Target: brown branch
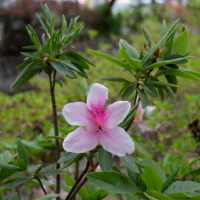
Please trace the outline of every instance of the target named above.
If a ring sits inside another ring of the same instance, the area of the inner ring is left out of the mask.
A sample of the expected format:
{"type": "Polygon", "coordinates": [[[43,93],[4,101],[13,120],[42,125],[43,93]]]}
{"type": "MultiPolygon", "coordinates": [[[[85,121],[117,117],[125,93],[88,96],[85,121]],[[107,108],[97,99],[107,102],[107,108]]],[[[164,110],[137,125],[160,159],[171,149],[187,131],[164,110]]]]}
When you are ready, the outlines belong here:
{"type": "MultiPolygon", "coordinates": [[[[54,91],[55,81],[53,84],[51,77],[51,70],[49,65],[49,78],[50,90],[52,105],[53,114],[53,118],[54,128],[55,136],[58,136],[58,132],[57,115],[57,110],[56,106],[55,95],[54,91]]],[[[59,194],[60,194],[60,174],[56,175],[56,193],[59,194]]],[[[56,163],[59,159],[59,140],[57,139],[55,139],[56,143],[56,163]]],[[[60,168],[60,164],[58,162],[56,165],[57,170],[58,169],[60,168]]],[[[60,200],[60,197],[56,197],[56,200],[60,200]]],[[[55,69],[54,72],[54,79],[56,75],[55,69]]]]}
{"type": "Polygon", "coordinates": [[[74,198],[73,197],[76,195],[77,191],[72,198],[71,194],[74,193],[74,192],[77,186],[87,172],[89,168],[90,164],[90,161],[93,157],[94,155],[98,150],[101,146],[99,144],[92,153],[92,157],[87,161],[85,169],[83,171],[74,185],[70,191],[65,199],[65,200],[69,200],[74,198]]]}
{"type": "MultiPolygon", "coordinates": [[[[73,199],[78,192],[81,188],[86,182],[88,180],[87,177],[83,177],[85,178],[81,181],[72,194],[70,199],[73,199]]],[[[95,165],[95,168],[99,165],[98,161],[95,165]]],[[[87,172],[90,173],[94,171],[91,169],[87,172]]]]}
{"type": "Polygon", "coordinates": [[[39,183],[45,195],[47,194],[46,190],[45,190],[41,181],[38,177],[39,176],[35,176],[35,177],[39,183]]]}

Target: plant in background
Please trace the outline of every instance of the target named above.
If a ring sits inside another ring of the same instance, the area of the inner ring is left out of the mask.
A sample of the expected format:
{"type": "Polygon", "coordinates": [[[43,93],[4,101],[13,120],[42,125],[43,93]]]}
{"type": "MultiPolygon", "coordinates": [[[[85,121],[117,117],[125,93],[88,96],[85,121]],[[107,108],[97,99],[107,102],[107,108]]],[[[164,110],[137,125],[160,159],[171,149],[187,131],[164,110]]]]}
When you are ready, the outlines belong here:
{"type": "MultiPolygon", "coordinates": [[[[24,67],[12,85],[10,90],[15,90],[37,74],[43,71],[48,75],[51,95],[55,136],[49,135],[50,140],[56,139],[56,160],[46,164],[45,162],[36,165],[32,164],[32,160],[28,158],[29,153],[24,144],[41,147],[40,149],[50,148],[55,145],[50,141],[48,144],[42,142],[38,144],[36,141],[23,141],[18,138],[17,145],[17,154],[12,155],[8,150],[0,155],[0,184],[7,187],[0,187],[0,195],[1,199],[19,199],[17,193],[10,197],[2,195],[5,191],[11,192],[13,187],[26,183],[39,184],[45,195],[37,199],[40,200],[46,200],[54,198],[61,199],[60,187],[69,194],[64,199],[69,200],[75,199],[76,194],[84,200],[98,200],[104,198],[112,193],[125,193],[128,199],[139,198],[146,199],[196,199],[200,198],[200,193],[195,192],[200,189],[200,183],[192,181],[176,181],[176,177],[181,169],[184,172],[185,164],[181,167],[183,161],[174,169],[170,171],[171,175],[167,178],[163,170],[150,159],[146,158],[140,162],[136,160],[130,155],[134,150],[134,144],[127,132],[131,126],[141,100],[142,108],[145,109],[148,104],[148,99],[147,94],[155,98],[159,96],[164,100],[164,92],[173,98],[173,93],[177,92],[177,76],[194,80],[199,81],[200,73],[189,70],[185,68],[178,67],[179,64],[187,63],[191,56],[188,56],[187,49],[187,31],[183,28],[182,32],[177,38],[178,20],[174,23],[167,33],[164,20],[161,33],[162,37],[153,47],[151,36],[145,27],[143,27],[144,32],[148,45],[145,44],[140,53],[133,47],[123,40],[120,40],[120,48],[119,55],[121,60],[114,58],[109,55],[98,52],[88,51],[93,55],[98,57],[101,56],[123,67],[122,72],[126,71],[134,77],[131,81],[120,77],[109,77],[103,78],[104,80],[122,82],[123,86],[120,93],[123,100],[129,97],[135,92],[133,106],[130,110],[130,103],[126,101],[122,102],[119,101],[104,108],[105,103],[107,100],[108,89],[102,85],[96,84],[92,86],[87,99],[87,104],[81,103],[75,103],[67,104],[63,110],[63,114],[69,124],[81,126],[68,135],[65,140],[58,135],[58,129],[61,133],[62,128],[58,127],[55,97],[55,83],[59,83],[55,76],[57,72],[71,79],[76,78],[76,73],[86,78],[88,77],[84,70],[89,68],[88,64],[93,65],[92,63],[74,51],[67,51],[71,44],[79,35],[84,27],[80,27],[72,32],[72,28],[78,18],[72,19],[67,28],[67,23],[63,15],[63,24],[60,30],[54,31],[55,16],[52,16],[46,4],[42,9],[46,22],[46,26],[38,15],[38,18],[45,32],[42,37],[42,45],[31,25],[27,27],[28,33],[34,44],[24,48],[36,50],[32,53],[28,52],[22,53],[25,57],[25,62],[17,67],[24,67]],[[63,170],[73,164],[85,158],[87,159],[85,168],[79,176],[75,177],[75,180],[63,170]],[[116,154],[126,167],[127,173],[113,165],[113,157],[111,153],[116,154]],[[49,183],[47,176],[53,176],[56,175],[56,187],[55,194],[50,194],[43,185],[47,185],[54,192],[54,185],[49,183]],[[60,149],[59,140],[64,140],[64,148],[69,151],[60,157],[60,149]],[[66,187],[60,183],[60,174],[65,174],[66,187]],[[102,172],[94,172],[99,164],[102,172]],[[91,181],[84,188],[87,178],[91,181]],[[14,174],[21,177],[11,179],[14,174]],[[166,78],[167,82],[162,82],[162,77],[166,78]],[[99,162],[93,162],[96,156],[99,162]],[[97,191],[97,187],[102,189],[97,191]]],[[[72,131],[67,129],[67,134],[72,131]]]]}

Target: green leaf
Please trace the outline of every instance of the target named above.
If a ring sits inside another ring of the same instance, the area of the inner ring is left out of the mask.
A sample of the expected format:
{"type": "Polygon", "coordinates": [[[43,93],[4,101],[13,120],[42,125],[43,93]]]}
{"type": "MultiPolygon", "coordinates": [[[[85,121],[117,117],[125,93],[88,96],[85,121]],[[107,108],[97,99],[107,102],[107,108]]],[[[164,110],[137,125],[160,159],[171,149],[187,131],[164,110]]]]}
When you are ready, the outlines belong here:
{"type": "Polygon", "coordinates": [[[18,193],[17,192],[13,194],[9,199],[10,200],[19,200],[18,193]]]}
{"type": "MultiPolygon", "coordinates": [[[[178,81],[177,82],[176,76],[170,75],[165,75],[166,79],[167,79],[168,83],[175,85],[177,85],[178,81]]],[[[171,87],[172,91],[175,93],[177,93],[177,88],[175,87],[171,87]]]]}
{"type": "Polygon", "coordinates": [[[78,72],[83,76],[87,78],[89,77],[87,75],[80,65],[76,64],[77,63],[71,64],[73,63],[63,60],[60,61],[60,62],[70,69],[71,69],[78,72]]]}
{"type": "Polygon", "coordinates": [[[89,64],[93,66],[96,66],[84,57],[76,52],[72,51],[69,51],[64,55],[69,56],[74,56],[79,59],[79,61],[88,63],[89,64]]]}
{"type": "Polygon", "coordinates": [[[132,157],[128,154],[124,155],[126,156],[121,156],[120,158],[126,166],[132,170],[137,173],[140,173],[137,166],[132,157]]]}
{"type": "Polygon", "coordinates": [[[8,187],[12,187],[10,188],[15,187],[30,180],[33,178],[30,177],[22,177],[24,178],[20,178],[17,180],[8,185],[8,187]]]}
{"type": "Polygon", "coordinates": [[[13,165],[10,164],[0,163],[0,167],[1,169],[10,170],[17,171],[21,171],[20,167],[13,165]]]}
{"type": "Polygon", "coordinates": [[[182,32],[175,40],[173,44],[172,54],[175,54],[182,55],[186,54],[187,50],[187,44],[188,40],[187,36],[187,32],[186,30],[182,32]]]}
{"type": "Polygon", "coordinates": [[[179,23],[179,19],[177,19],[172,25],[169,30],[167,34],[168,37],[174,30],[178,25],[179,23]]]}
{"type": "Polygon", "coordinates": [[[42,61],[43,59],[33,53],[23,52],[20,53],[26,57],[30,58],[37,61],[42,61]]]}
{"type": "Polygon", "coordinates": [[[144,85],[141,85],[144,90],[150,95],[153,97],[157,98],[158,96],[157,90],[156,90],[154,86],[150,83],[145,82],[144,85]]]}
{"type": "Polygon", "coordinates": [[[148,164],[150,165],[161,178],[164,183],[166,180],[166,176],[164,172],[163,173],[163,169],[162,171],[161,168],[154,163],[151,159],[147,158],[146,158],[140,163],[145,166],[148,164]]]}
{"type": "Polygon", "coordinates": [[[74,72],[68,69],[67,68],[65,65],[58,61],[53,61],[55,62],[50,62],[50,63],[55,70],[61,74],[62,74],[69,77],[70,78],[74,78],[72,79],[77,78],[74,72]]]}
{"type": "Polygon", "coordinates": [[[152,39],[150,34],[146,28],[142,25],[143,30],[144,34],[149,46],[149,50],[151,47],[152,39]]]}
{"type": "Polygon", "coordinates": [[[174,199],[178,199],[185,198],[184,196],[183,198],[184,193],[192,191],[199,190],[200,188],[200,183],[197,183],[193,181],[177,181],[173,183],[162,193],[174,199]]]}
{"type": "Polygon", "coordinates": [[[179,63],[179,62],[184,60],[194,58],[191,56],[187,56],[189,57],[180,57],[175,59],[160,61],[162,62],[157,62],[153,64],[152,64],[142,70],[145,71],[143,72],[148,71],[151,69],[161,66],[169,64],[176,63],[176,64],[179,63]]]}
{"type": "Polygon", "coordinates": [[[162,179],[160,177],[149,164],[147,164],[144,172],[141,176],[142,180],[145,182],[146,186],[148,189],[149,190],[161,191],[163,183],[162,179]]]}
{"type": "Polygon", "coordinates": [[[17,159],[20,169],[21,167],[21,170],[26,171],[27,167],[27,165],[24,160],[23,160],[20,158],[17,159]]]}
{"type": "Polygon", "coordinates": [[[157,199],[162,200],[173,200],[171,198],[165,195],[160,192],[153,190],[151,190],[147,192],[147,194],[157,199]]]}
{"type": "Polygon", "coordinates": [[[86,177],[98,187],[110,192],[123,193],[131,193],[133,194],[140,191],[134,183],[127,178],[115,172],[95,172],[87,174],[86,173],[86,177]]]}
{"type": "Polygon", "coordinates": [[[163,90],[161,86],[157,86],[158,92],[161,100],[164,100],[164,94],[163,90]]]}
{"type": "Polygon", "coordinates": [[[141,60],[134,59],[128,55],[126,51],[123,49],[122,48],[119,52],[119,54],[120,58],[125,59],[131,68],[136,72],[141,70],[142,68],[142,64],[141,60]]]}
{"type": "Polygon", "coordinates": [[[129,71],[130,71],[129,65],[128,67],[124,62],[123,62],[107,54],[102,53],[95,51],[93,51],[89,50],[88,52],[92,55],[96,57],[101,57],[106,58],[106,59],[111,61],[115,63],[116,64],[117,64],[126,69],[129,71]]]}
{"type": "Polygon", "coordinates": [[[133,93],[137,86],[137,84],[135,83],[131,85],[126,88],[123,93],[121,97],[122,100],[126,99],[133,93]]]}
{"type": "Polygon", "coordinates": [[[42,196],[34,200],[51,200],[55,198],[56,197],[60,196],[60,194],[49,194],[42,196]]]}
{"type": "Polygon", "coordinates": [[[101,79],[109,81],[118,82],[126,82],[130,83],[131,82],[123,78],[119,77],[102,77],[101,79]]]}
{"type": "Polygon", "coordinates": [[[156,51],[159,47],[163,44],[167,37],[167,34],[165,34],[153,47],[149,50],[143,58],[142,61],[143,66],[156,51]]]}
{"type": "Polygon", "coordinates": [[[156,81],[150,81],[152,80],[148,81],[154,85],[158,85],[165,86],[177,87],[176,88],[180,86],[173,84],[164,82],[156,81]]]}
{"type": "Polygon", "coordinates": [[[11,91],[12,91],[18,88],[26,82],[37,74],[42,68],[43,63],[35,62],[31,62],[30,64],[29,62],[27,66],[22,69],[11,86],[11,91]]]}
{"type": "Polygon", "coordinates": [[[29,64],[33,64],[35,62],[33,61],[29,61],[22,63],[15,68],[20,68],[24,67],[29,64]]]}
{"type": "Polygon", "coordinates": [[[58,163],[63,163],[68,161],[72,159],[74,159],[81,153],[76,153],[68,152],[62,156],[58,161],[58,163]]]}
{"type": "Polygon", "coordinates": [[[129,112],[128,114],[123,121],[124,122],[121,122],[118,126],[123,128],[130,123],[130,120],[131,122],[134,118],[137,111],[137,109],[139,105],[140,102],[138,102],[129,112]]]}
{"type": "Polygon", "coordinates": [[[133,58],[134,59],[139,59],[140,56],[136,49],[126,42],[125,40],[121,39],[120,38],[119,45],[120,49],[123,49],[128,53],[129,57],[133,58]]]}
{"type": "Polygon", "coordinates": [[[190,73],[184,71],[178,70],[167,70],[163,72],[165,73],[163,74],[167,75],[171,75],[178,76],[189,79],[197,81],[200,81],[200,79],[199,78],[195,76],[190,73]]]}
{"type": "Polygon", "coordinates": [[[161,31],[161,37],[163,37],[166,33],[166,23],[164,19],[163,21],[161,31]]]}
{"type": "Polygon", "coordinates": [[[179,59],[184,58],[185,58],[185,59],[174,62],[173,64],[184,64],[188,62],[187,58],[188,59],[190,59],[195,58],[193,56],[189,56],[175,55],[171,55],[165,58],[166,61],[171,60],[179,59]]]}
{"type": "Polygon", "coordinates": [[[172,93],[167,86],[162,86],[162,87],[171,99],[174,100],[174,97],[172,93]]]}
{"type": "Polygon", "coordinates": [[[137,90],[139,94],[142,106],[143,110],[144,109],[147,107],[148,103],[148,98],[145,92],[138,88],[137,89],[137,90]]]}
{"type": "Polygon", "coordinates": [[[106,151],[102,146],[99,150],[99,154],[98,158],[99,164],[103,172],[104,171],[111,171],[111,170],[113,166],[113,158],[111,153],[106,151]]]}
{"type": "Polygon", "coordinates": [[[19,156],[25,163],[26,165],[26,169],[28,165],[28,157],[26,149],[24,145],[21,141],[19,137],[17,143],[17,148],[19,156]]]}
{"type": "Polygon", "coordinates": [[[141,180],[140,174],[137,173],[129,168],[127,168],[128,177],[139,187],[140,187],[142,183],[142,178],[141,180]]]}
{"type": "Polygon", "coordinates": [[[57,169],[49,169],[51,170],[41,171],[40,170],[39,175],[46,176],[56,175],[62,173],[62,171],[57,169]]]}
{"type": "Polygon", "coordinates": [[[172,184],[176,177],[179,171],[182,166],[181,164],[167,179],[164,183],[162,189],[162,193],[172,184]]]}

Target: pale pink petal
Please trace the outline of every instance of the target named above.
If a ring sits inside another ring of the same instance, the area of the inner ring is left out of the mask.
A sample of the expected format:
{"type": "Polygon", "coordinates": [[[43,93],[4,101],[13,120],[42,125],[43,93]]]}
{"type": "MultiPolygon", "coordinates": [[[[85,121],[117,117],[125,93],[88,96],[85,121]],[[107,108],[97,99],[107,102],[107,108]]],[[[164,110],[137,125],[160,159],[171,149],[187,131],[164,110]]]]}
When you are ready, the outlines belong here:
{"type": "Polygon", "coordinates": [[[137,124],[140,129],[140,130],[142,133],[147,131],[151,131],[154,129],[149,125],[145,124],[144,122],[141,122],[137,124]]]}
{"type": "Polygon", "coordinates": [[[122,122],[129,112],[131,107],[131,103],[127,101],[118,101],[108,106],[106,109],[107,116],[103,125],[105,127],[107,127],[111,129],[113,128],[122,122]]]}
{"type": "Polygon", "coordinates": [[[140,112],[142,109],[142,104],[140,103],[137,109],[137,112],[140,112]]]}
{"type": "Polygon", "coordinates": [[[63,143],[63,147],[65,150],[65,151],[77,153],[83,153],[88,151],[91,150],[96,147],[99,141],[99,132],[94,132],[95,129],[94,128],[92,132],[92,129],[88,130],[87,131],[80,127],[75,130],[75,131],[68,134],[63,143]]]}
{"type": "Polygon", "coordinates": [[[100,142],[104,149],[116,155],[120,156],[124,156],[127,154],[125,153],[131,154],[135,149],[135,145],[133,141],[130,136],[126,133],[124,129],[120,127],[116,127],[112,129],[104,128],[103,131],[100,136],[100,142]]]}
{"type": "Polygon", "coordinates": [[[62,111],[62,113],[68,123],[72,125],[85,126],[87,126],[91,124],[92,123],[94,123],[92,119],[92,117],[88,109],[87,104],[81,102],[77,102],[75,103],[70,103],[65,105],[62,111]]]}
{"type": "Polygon", "coordinates": [[[147,106],[145,109],[145,115],[147,115],[154,111],[156,108],[156,106],[147,106]]]}
{"type": "Polygon", "coordinates": [[[108,98],[108,88],[107,88],[104,86],[100,84],[96,83],[95,84],[94,83],[90,89],[87,99],[87,104],[90,109],[92,109],[93,106],[96,107],[100,108],[98,109],[103,109],[104,106],[108,98]]]}

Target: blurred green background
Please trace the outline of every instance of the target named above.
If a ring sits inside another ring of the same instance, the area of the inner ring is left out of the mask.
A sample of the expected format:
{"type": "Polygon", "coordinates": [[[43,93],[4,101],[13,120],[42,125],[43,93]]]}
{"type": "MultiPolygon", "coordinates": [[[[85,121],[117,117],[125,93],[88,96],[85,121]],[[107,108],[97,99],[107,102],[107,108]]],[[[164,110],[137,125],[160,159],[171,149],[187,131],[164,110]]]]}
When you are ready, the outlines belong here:
{"type": "MultiPolygon", "coordinates": [[[[196,0],[182,0],[144,1],[129,1],[136,5],[123,3],[128,1],[108,1],[97,5],[97,1],[69,1],[42,1],[43,5],[46,2],[52,13],[58,16],[57,27],[61,22],[60,14],[65,14],[68,21],[73,17],[80,15],[79,24],[84,24],[85,26],[83,33],[74,44],[75,50],[80,52],[96,65],[96,67],[91,67],[87,74],[90,76],[90,79],[84,79],[79,76],[78,79],[73,80],[62,77],[58,77],[63,86],[56,84],[56,99],[58,110],[58,122],[60,135],[64,136],[76,128],[67,124],[61,114],[61,111],[64,105],[70,102],[85,101],[89,89],[92,84],[96,82],[103,84],[109,88],[109,97],[108,104],[120,99],[119,90],[119,83],[107,82],[100,77],[113,76],[117,76],[121,68],[118,66],[102,58],[97,58],[90,56],[87,50],[92,49],[107,53],[117,57],[119,39],[122,38],[132,44],[139,52],[146,41],[142,31],[141,23],[148,29],[152,36],[152,41],[157,42],[160,38],[162,20],[165,19],[168,29],[174,21],[179,18],[181,23],[184,24],[188,32],[188,52],[192,51],[191,55],[196,57],[184,65],[195,71],[200,71],[200,1],[196,0]]],[[[43,162],[50,162],[56,159],[52,151],[55,147],[54,140],[45,138],[46,136],[53,135],[52,116],[52,111],[49,90],[49,84],[46,74],[41,74],[31,80],[28,84],[14,92],[9,92],[9,87],[19,72],[21,70],[15,70],[16,66],[23,62],[23,58],[20,54],[23,46],[31,45],[31,42],[26,31],[26,25],[30,24],[37,32],[39,39],[43,31],[39,28],[39,24],[34,13],[40,13],[40,3],[37,1],[28,1],[24,0],[14,1],[0,1],[0,132],[1,136],[0,143],[0,149],[10,149],[14,154],[16,146],[16,138],[20,136],[23,140],[27,140],[26,145],[30,153],[32,161],[36,164],[43,162]]],[[[199,143],[200,141],[200,127],[199,123],[200,113],[200,96],[199,83],[190,80],[184,81],[179,77],[179,86],[174,102],[168,97],[164,102],[159,99],[156,100],[150,99],[149,105],[157,107],[150,115],[144,115],[144,122],[151,127],[150,131],[142,132],[135,123],[129,132],[136,144],[136,149],[133,156],[139,160],[145,157],[149,157],[160,163],[160,166],[169,174],[178,166],[182,163],[186,163],[199,157],[200,153],[199,143]]],[[[197,161],[195,166],[191,166],[185,165],[179,175],[180,179],[185,180],[194,180],[200,183],[200,171],[196,170],[194,175],[194,170],[199,168],[199,164],[197,161]]],[[[132,103],[134,100],[134,94],[127,99],[132,103]]],[[[31,200],[31,191],[25,191],[21,191],[28,194],[31,200]]],[[[120,196],[118,197],[108,197],[117,199],[124,198],[120,196]]],[[[120,76],[127,78],[127,73],[120,76]]],[[[180,32],[182,27],[178,27],[180,32]]]]}

